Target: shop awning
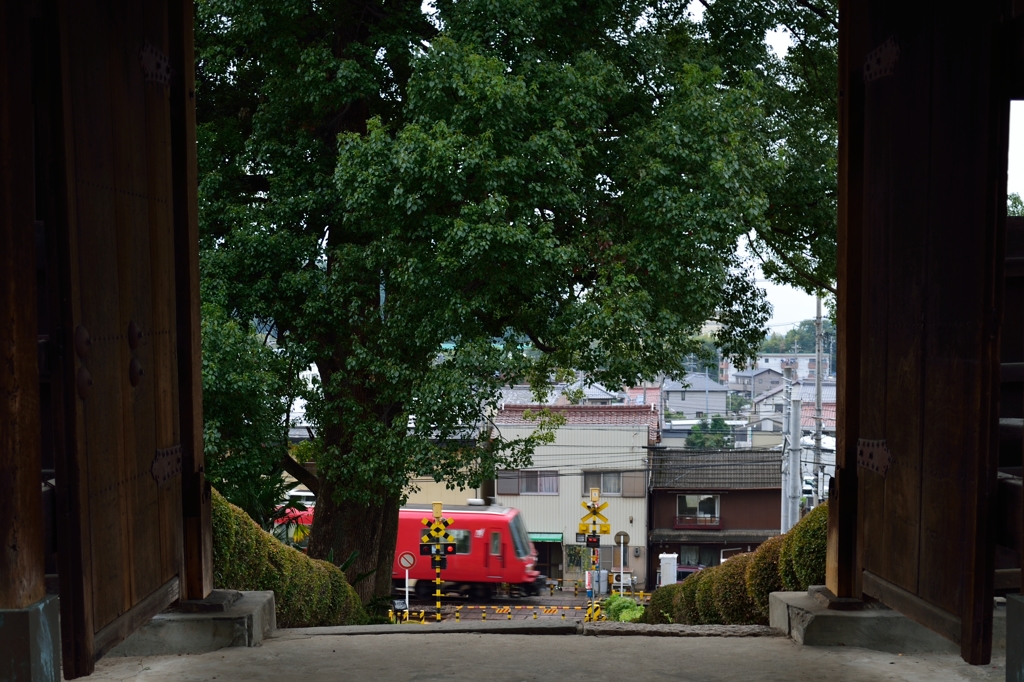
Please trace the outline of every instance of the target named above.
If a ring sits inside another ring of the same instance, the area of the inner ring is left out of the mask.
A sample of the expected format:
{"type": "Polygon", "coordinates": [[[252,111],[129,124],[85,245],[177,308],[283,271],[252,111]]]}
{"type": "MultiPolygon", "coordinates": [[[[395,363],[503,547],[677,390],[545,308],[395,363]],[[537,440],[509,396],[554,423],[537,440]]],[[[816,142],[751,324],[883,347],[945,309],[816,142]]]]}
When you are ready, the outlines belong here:
{"type": "Polygon", "coordinates": [[[562,533],[534,533],[529,533],[529,537],[532,542],[551,542],[562,543],[562,533]]]}

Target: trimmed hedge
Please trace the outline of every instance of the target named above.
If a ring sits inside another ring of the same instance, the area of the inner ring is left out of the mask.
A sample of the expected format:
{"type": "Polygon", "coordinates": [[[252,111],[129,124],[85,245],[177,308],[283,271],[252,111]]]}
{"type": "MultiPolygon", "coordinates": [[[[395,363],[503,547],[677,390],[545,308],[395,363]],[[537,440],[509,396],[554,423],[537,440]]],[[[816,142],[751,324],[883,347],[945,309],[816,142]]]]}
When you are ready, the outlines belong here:
{"type": "Polygon", "coordinates": [[[785,588],[779,573],[779,552],[786,536],[781,535],[770,538],[757,548],[747,566],[745,579],[747,592],[758,611],[763,617],[768,618],[769,600],[770,592],[781,591],[785,588]]]}
{"type": "Polygon", "coordinates": [[[793,535],[791,531],[782,536],[778,560],[778,575],[785,591],[800,591],[799,581],[792,563],[792,546],[793,535]]]}
{"type": "Polygon", "coordinates": [[[788,534],[793,536],[789,545],[791,549],[790,562],[798,581],[800,591],[806,590],[812,585],[824,585],[826,566],[828,509],[826,504],[821,504],[805,516],[788,534]]]}
{"type": "Polygon", "coordinates": [[[721,566],[709,567],[699,572],[704,574],[695,591],[695,605],[700,624],[723,624],[723,619],[718,609],[715,597],[721,566]]]}
{"type": "Polygon", "coordinates": [[[674,619],[676,623],[691,624],[700,624],[700,619],[696,604],[696,591],[705,574],[704,569],[691,574],[684,579],[675,603],[674,619]]]}
{"type": "Polygon", "coordinates": [[[261,529],[244,511],[228,502],[214,489],[212,501],[214,586],[221,589],[250,590],[272,590],[275,594],[277,626],[281,628],[356,624],[366,622],[366,615],[358,597],[347,581],[341,569],[325,561],[312,559],[298,551],[283,544],[261,529]]]}
{"type": "Polygon", "coordinates": [[[643,622],[649,624],[663,624],[670,623],[674,617],[674,603],[683,583],[674,583],[676,584],[660,587],[655,590],[644,612],[643,622]]]}
{"type": "Polygon", "coordinates": [[[766,620],[760,613],[756,605],[748,593],[746,581],[747,570],[754,553],[742,553],[731,557],[718,568],[713,592],[715,604],[723,622],[732,625],[767,624],[766,620]]]}

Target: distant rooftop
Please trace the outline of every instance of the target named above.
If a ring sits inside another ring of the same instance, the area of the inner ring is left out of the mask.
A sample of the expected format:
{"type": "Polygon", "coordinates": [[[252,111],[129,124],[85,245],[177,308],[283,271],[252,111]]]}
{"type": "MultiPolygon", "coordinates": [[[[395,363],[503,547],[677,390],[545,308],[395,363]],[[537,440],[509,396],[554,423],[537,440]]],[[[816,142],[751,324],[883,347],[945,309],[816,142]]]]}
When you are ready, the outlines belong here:
{"type": "Polygon", "coordinates": [[[728,387],[721,384],[702,373],[687,373],[683,381],[671,380],[666,380],[663,387],[664,391],[729,391],[728,387]]]}
{"type": "Polygon", "coordinates": [[[652,445],[660,441],[659,428],[659,416],[655,405],[512,405],[506,404],[493,418],[494,424],[519,425],[535,425],[536,421],[524,419],[524,412],[528,409],[534,411],[546,408],[565,417],[567,425],[645,425],[648,429],[648,443],[652,445]]]}
{"type": "Polygon", "coordinates": [[[773,450],[749,449],[698,450],[660,448],[651,450],[652,476],[652,487],[666,489],[701,489],[708,490],[762,488],[781,488],[781,453],[773,450]]]}

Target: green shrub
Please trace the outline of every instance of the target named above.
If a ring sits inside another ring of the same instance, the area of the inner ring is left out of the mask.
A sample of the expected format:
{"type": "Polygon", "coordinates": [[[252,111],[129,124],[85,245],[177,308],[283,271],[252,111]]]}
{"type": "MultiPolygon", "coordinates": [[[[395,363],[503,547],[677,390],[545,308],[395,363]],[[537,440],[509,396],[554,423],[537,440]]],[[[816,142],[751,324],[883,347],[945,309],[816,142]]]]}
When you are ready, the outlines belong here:
{"type": "Polygon", "coordinates": [[[646,610],[644,606],[639,604],[634,604],[621,611],[619,615],[619,620],[622,622],[640,622],[643,620],[646,610]]]}
{"type": "Polygon", "coordinates": [[[696,605],[696,591],[706,572],[702,570],[690,575],[684,579],[675,602],[674,619],[676,623],[691,624],[700,624],[700,618],[696,605]]]}
{"type": "Polygon", "coordinates": [[[632,597],[621,597],[617,594],[613,594],[604,601],[603,610],[606,614],[609,620],[621,622],[635,622],[641,619],[644,613],[644,607],[636,602],[632,597]]]}
{"type": "Polygon", "coordinates": [[[760,614],[764,617],[768,617],[769,596],[771,592],[782,591],[784,587],[779,571],[779,552],[786,536],[781,535],[770,538],[759,546],[747,566],[745,579],[747,592],[753,601],[760,614]]]}
{"type": "Polygon", "coordinates": [[[722,624],[723,620],[716,603],[715,593],[721,566],[709,567],[701,571],[704,575],[697,585],[695,593],[695,605],[699,624],[722,624]]]}
{"type": "Polygon", "coordinates": [[[792,561],[792,547],[793,535],[791,532],[783,535],[783,539],[780,544],[778,567],[779,578],[785,591],[800,591],[799,580],[795,572],[792,561]]]}
{"type": "Polygon", "coordinates": [[[275,594],[277,626],[282,628],[293,627],[340,625],[366,622],[366,616],[358,597],[339,568],[327,562],[313,559],[290,547],[286,546],[261,529],[244,511],[228,502],[214,489],[212,505],[214,583],[216,588],[242,590],[272,590],[275,594]]]}
{"type": "Polygon", "coordinates": [[[731,557],[718,568],[713,593],[716,607],[724,623],[734,625],[767,624],[767,620],[761,615],[756,605],[748,594],[746,582],[746,572],[754,553],[742,553],[731,557]]]}
{"type": "Polygon", "coordinates": [[[790,543],[792,549],[790,559],[800,590],[807,590],[809,586],[824,584],[826,566],[828,509],[826,504],[822,503],[807,514],[789,533],[793,538],[790,543]]]}
{"type": "Polygon", "coordinates": [[[672,622],[674,610],[674,601],[678,593],[682,586],[682,582],[656,589],[652,596],[649,604],[646,608],[644,614],[644,622],[650,624],[663,624],[672,622]]]}

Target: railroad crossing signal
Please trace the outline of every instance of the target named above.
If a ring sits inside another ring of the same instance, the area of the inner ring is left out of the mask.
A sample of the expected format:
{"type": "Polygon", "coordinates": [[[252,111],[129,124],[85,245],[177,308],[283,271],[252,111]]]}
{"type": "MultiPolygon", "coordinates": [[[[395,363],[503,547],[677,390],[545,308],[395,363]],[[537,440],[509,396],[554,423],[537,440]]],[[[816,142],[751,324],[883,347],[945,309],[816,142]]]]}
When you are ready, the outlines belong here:
{"type": "Polygon", "coordinates": [[[588,511],[581,519],[581,523],[596,523],[599,521],[604,524],[608,524],[608,518],[601,513],[599,513],[608,507],[609,503],[605,502],[598,505],[595,501],[588,505],[585,501],[580,504],[588,511]]]}
{"type": "Polygon", "coordinates": [[[433,510],[433,518],[422,518],[423,525],[428,527],[421,537],[420,554],[426,556],[430,556],[432,565],[435,570],[435,579],[436,617],[437,621],[441,621],[441,570],[447,568],[447,556],[456,554],[457,548],[453,537],[447,532],[447,528],[454,522],[453,518],[443,518],[442,513],[442,502],[435,502],[432,504],[433,510]]]}

